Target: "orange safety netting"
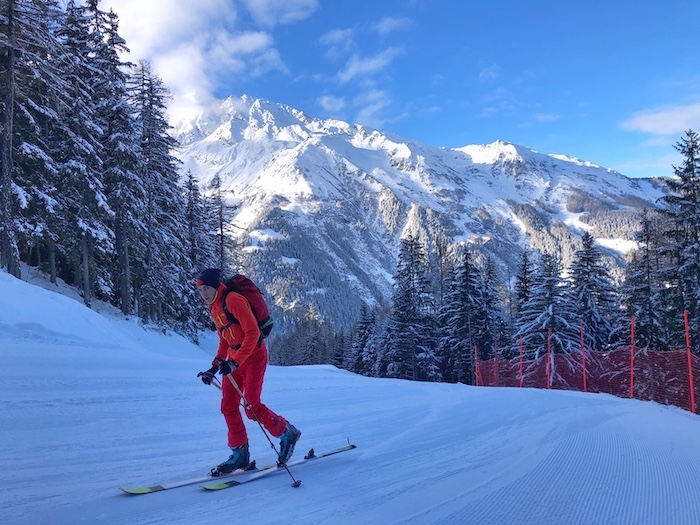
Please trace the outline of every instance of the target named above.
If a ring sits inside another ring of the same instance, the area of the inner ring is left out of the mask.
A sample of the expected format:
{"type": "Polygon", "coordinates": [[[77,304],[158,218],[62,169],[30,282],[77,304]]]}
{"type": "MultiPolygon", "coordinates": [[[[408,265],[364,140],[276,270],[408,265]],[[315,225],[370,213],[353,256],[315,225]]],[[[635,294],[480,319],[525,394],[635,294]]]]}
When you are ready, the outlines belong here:
{"type": "Polygon", "coordinates": [[[700,357],[691,354],[690,349],[664,352],[636,348],[633,353],[630,347],[623,347],[612,351],[602,352],[584,350],[578,353],[566,354],[547,354],[532,360],[517,358],[510,360],[495,358],[483,361],[476,360],[475,373],[477,385],[494,386],[544,388],[606,393],[621,397],[649,400],[668,405],[673,405],[696,413],[695,399],[700,399],[700,390],[695,379],[700,377],[700,357]]]}

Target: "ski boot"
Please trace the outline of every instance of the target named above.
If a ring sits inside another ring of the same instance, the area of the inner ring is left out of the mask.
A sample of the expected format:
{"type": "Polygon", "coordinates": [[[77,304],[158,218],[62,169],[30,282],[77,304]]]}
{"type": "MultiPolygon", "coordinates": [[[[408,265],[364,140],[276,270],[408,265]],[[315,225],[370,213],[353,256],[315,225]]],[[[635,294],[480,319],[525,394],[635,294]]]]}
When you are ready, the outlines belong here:
{"type": "Polygon", "coordinates": [[[288,421],[284,432],[280,437],[280,450],[277,464],[280,466],[286,465],[294,451],[295,445],[301,436],[301,432],[290,423],[288,421]]]}
{"type": "Polygon", "coordinates": [[[250,463],[248,444],[238,447],[231,447],[232,454],[230,456],[227,460],[211,470],[210,474],[212,477],[216,477],[227,474],[240,469],[244,470],[249,467],[250,463]]]}

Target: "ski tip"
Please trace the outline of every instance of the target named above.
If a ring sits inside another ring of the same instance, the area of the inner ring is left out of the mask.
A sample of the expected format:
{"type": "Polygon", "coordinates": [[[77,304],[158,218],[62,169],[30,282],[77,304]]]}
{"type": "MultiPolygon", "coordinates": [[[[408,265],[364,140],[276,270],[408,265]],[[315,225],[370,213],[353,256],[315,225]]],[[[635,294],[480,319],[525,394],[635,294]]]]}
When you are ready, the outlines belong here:
{"type": "Polygon", "coordinates": [[[203,485],[200,488],[211,491],[224,489],[228,487],[229,486],[224,483],[221,484],[203,485]]]}
{"type": "Polygon", "coordinates": [[[150,487],[120,487],[119,489],[126,494],[134,495],[138,495],[150,493],[155,491],[150,487]]]}
{"type": "Polygon", "coordinates": [[[225,489],[239,484],[238,482],[234,481],[228,481],[226,482],[218,483],[214,484],[200,485],[201,488],[209,491],[213,491],[225,489]]]}

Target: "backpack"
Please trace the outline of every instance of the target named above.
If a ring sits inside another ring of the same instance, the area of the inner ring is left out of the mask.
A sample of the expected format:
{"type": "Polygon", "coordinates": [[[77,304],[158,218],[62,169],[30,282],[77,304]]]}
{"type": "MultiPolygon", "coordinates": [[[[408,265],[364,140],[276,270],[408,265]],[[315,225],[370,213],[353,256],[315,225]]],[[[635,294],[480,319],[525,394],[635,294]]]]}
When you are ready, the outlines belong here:
{"type": "Polygon", "coordinates": [[[235,292],[241,294],[246,298],[257,321],[262,338],[266,338],[270,333],[273,327],[273,318],[270,316],[268,307],[263,296],[264,294],[255,284],[255,283],[245,276],[240,274],[237,274],[224,282],[226,289],[222,297],[222,306],[230,324],[241,324],[229,311],[226,305],[226,298],[229,292],[235,292]]]}

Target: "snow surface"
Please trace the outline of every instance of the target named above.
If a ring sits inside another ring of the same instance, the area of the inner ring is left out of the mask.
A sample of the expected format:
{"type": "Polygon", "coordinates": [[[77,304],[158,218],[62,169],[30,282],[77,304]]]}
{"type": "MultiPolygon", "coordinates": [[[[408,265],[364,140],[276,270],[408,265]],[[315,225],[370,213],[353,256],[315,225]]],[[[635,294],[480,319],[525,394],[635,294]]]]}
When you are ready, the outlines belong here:
{"type": "MultiPolygon", "coordinates": [[[[700,524],[700,501],[696,489],[700,471],[700,418],[677,408],[597,394],[423,383],[361,377],[329,366],[269,367],[264,396],[265,401],[304,431],[296,452],[299,457],[312,446],[318,451],[345,445],[349,437],[359,448],[294,470],[303,485],[295,490],[284,472],[232,489],[208,493],[195,486],[140,496],[123,495],[117,487],[170,481],[202,474],[228,455],[217,390],[200,384],[195,373],[207,367],[216,342],[209,336],[202,349],[177,336],[144,329],[136,321],[95,313],[74,299],[25,283],[0,271],[0,522],[4,524],[209,524],[218,522],[256,524],[587,524],[700,524]]],[[[260,463],[270,463],[275,456],[257,425],[249,424],[252,454],[260,463]]]]}

